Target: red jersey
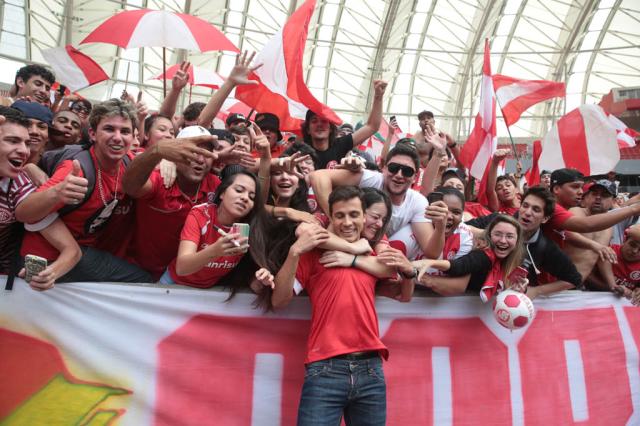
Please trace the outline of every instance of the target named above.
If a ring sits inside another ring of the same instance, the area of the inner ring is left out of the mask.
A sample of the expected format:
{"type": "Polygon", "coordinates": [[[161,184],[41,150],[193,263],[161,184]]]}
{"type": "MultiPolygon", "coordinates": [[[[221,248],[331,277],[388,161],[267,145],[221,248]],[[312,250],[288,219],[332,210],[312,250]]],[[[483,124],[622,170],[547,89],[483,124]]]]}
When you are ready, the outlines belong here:
{"type": "Polygon", "coordinates": [[[309,186],[307,201],[308,206],[310,211],[321,223],[324,228],[328,227],[330,223],[330,220],[322,210],[318,203],[315,195],[311,186],[309,186]]]}
{"type": "Polygon", "coordinates": [[[136,203],[136,225],[131,246],[129,252],[130,260],[151,274],[157,281],[171,261],[176,257],[180,240],[180,232],[192,207],[207,201],[209,194],[213,194],[220,183],[220,179],[216,175],[208,174],[202,182],[195,197],[189,197],[183,194],[176,183],[168,189],[164,185],[159,170],[154,170],[149,178],[152,185],[151,191],[138,199],[136,203]]]}
{"type": "MultiPolygon", "coordinates": [[[[191,241],[197,244],[197,250],[199,251],[214,243],[221,237],[213,225],[217,226],[226,232],[230,232],[230,227],[220,225],[217,221],[217,207],[213,204],[206,203],[196,206],[192,208],[188,215],[180,236],[180,241],[184,240],[191,241]]],[[[219,280],[233,269],[239,262],[244,254],[233,256],[225,256],[213,259],[207,265],[197,272],[187,275],[179,276],[176,271],[176,258],[171,262],[168,269],[171,277],[177,284],[186,285],[199,288],[209,288],[215,285],[219,280]]]]}
{"type": "Polygon", "coordinates": [[[379,351],[384,358],[388,359],[388,350],[380,339],[377,315],[375,308],[375,287],[377,278],[363,271],[353,268],[326,268],[318,262],[322,253],[319,249],[303,254],[300,258],[296,274],[296,278],[309,294],[312,308],[311,329],[307,344],[307,353],[305,364],[343,354],[365,351],[379,351]]]}
{"type": "Polygon", "coordinates": [[[481,204],[477,202],[466,201],[464,211],[470,214],[475,217],[479,217],[484,216],[491,214],[491,211],[481,204]]]}
{"type": "Polygon", "coordinates": [[[551,239],[563,250],[565,246],[565,236],[564,231],[561,227],[566,221],[574,215],[556,202],[554,211],[550,219],[543,227],[546,236],[551,239]]]}
{"type": "Polygon", "coordinates": [[[0,178],[0,273],[4,274],[9,272],[11,261],[18,247],[18,242],[15,234],[16,224],[15,211],[17,207],[27,196],[33,192],[36,188],[24,171],[21,171],[15,179],[11,179],[7,177],[0,178]]]}
{"type": "Polygon", "coordinates": [[[504,288],[504,276],[500,259],[497,259],[494,253],[490,248],[485,248],[484,252],[491,261],[492,267],[487,276],[483,284],[480,292],[480,296],[483,302],[487,302],[489,300],[498,292],[504,288]]]}
{"type": "MultiPolygon", "coordinates": [[[[122,177],[125,171],[124,161],[120,162],[117,172],[112,175],[103,171],[99,175],[93,146],[90,153],[96,168],[96,181],[95,186],[88,200],[83,203],[76,209],[61,218],[79,245],[101,249],[123,258],[128,245],[132,220],[132,199],[122,191],[122,177]],[[117,203],[113,208],[114,194],[117,199],[117,203]],[[100,183],[103,188],[100,192],[100,183]]],[[[42,237],[39,232],[26,232],[21,250],[22,254],[36,254],[51,261],[57,259],[59,252],[42,237]]],[[[37,189],[38,192],[48,189],[63,181],[72,170],[72,160],[66,160],[59,165],[50,179],[37,189]]],[[[50,215],[37,224],[32,224],[28,227],[36,228],[52,220],[50,215]]],[[[53,208],[55,212],[65,205],[61,203],[53,208]]]]}
{"type": "Polygon", "coordinates": [[[621,247],[620,245],[611,245],[611,247],[616,253],[618,261],[616,264],[612,264],[612,268],[616,284],[619,285],[624,286],[632,290],[640,286],[640,262],[635,262],[631,263],[627,262],[622,258],[621,247]]]}

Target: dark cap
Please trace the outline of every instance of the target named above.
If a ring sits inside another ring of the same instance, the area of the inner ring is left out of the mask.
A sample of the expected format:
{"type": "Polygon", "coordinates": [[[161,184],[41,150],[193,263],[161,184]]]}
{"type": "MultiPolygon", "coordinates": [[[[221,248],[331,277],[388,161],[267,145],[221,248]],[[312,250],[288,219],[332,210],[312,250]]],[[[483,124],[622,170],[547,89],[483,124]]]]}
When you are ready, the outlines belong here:
{"type": "Polygon", "coordinates": [[[576,169],[563,168],[555,170],[551,173],[551,187],[558,185],[562,185],[568,183],[579,181],[584,181],[584,175],[576,169]]]}
{"type": "Polygon", "coordinates": [[[232,113],[227,117],[226,122],[227,126],[230,126],[238,122],[247,122],[246,118],[243,114],[239,113],[232,113]]]}
{"type": "Polygon", "coordinates": [[[602,187],[613,196],[617,196],[617,188],[615,183],[610,181],[606,179],[602,179],[586,184],[583,189],[585,193],[591,190],[596,187],[602,187]]]}
{"type": "Polygon", "coordinates": [[[422,121],[423,117],[430,118],[434,118],[434,116],[433,112],[424,110],[418,114],[418,119],[422,121]]]}
{"type": "Polygon", "coordinates": [[[275,132],[277,132],[278,136],[278,140],[282,140],[282,135],[279,128],[280,124],[279,119],[276,115],[271,113],[266,112],[264,113],[260,113],[255,116],[255,122],[257,126],[261,129],[266,129],[275,132]]]}
{"type": "Polygon", "coordinates": [[[50,109],[38,103],[34,102],[29,102],[21,100],[18,100],[11,105],[11,107],[22,112],[26,118],[31,119],[35,119],[43,122],[50,126],[52,125],[53,114],[50,109]]]}
{"type": "Polygon", "coordinates": [[[551,175],[551,171],[547,170],[543,170],[540,172],[540,176],[547,175],[551,175]]]}
{"type": "Polygon", "coordinates": [[[456,177],[461,180],[464,184],[466,181],[466,176],[464,170],[457,168],[447,168],[442,174],[441,181],[443,182],[448,178],[446,177],[452,176],[456,177]]]}
{"type": "Polygon", "coordinates": [[[346,129],[352,132],[354,131],[354,127],[349,123],[344,123],[337,129],[340,130],[346,129]]]}
{"type": "Polygon", "coordinates": [[[230,143],[230,144],[234,144],[235,140],[233,136],[229,131],[221,129],[209,128],[211,129],[208,129],[210,134],[214,136],[217,136],[218,140],[224,140],[230,143]]]}

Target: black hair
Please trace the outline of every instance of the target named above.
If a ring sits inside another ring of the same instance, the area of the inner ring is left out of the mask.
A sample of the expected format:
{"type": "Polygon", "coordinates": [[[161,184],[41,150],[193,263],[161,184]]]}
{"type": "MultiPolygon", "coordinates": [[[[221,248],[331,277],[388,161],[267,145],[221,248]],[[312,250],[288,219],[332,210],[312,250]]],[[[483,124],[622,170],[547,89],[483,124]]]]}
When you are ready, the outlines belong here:
{"type": "Polygon", "coordinates": [[[375,236],[373,241],[369,241],[371,245],[374,246],[379,242],[386,232],[392,215],[392,204],[389,196],[384,192],[378,189],[370,187],[362,188],[363,198],[363,207],[365,211],[372,205],[380,202],[384,203],[387,210],[387,214],[383,221],[383,225],[375,236]]]}
{"type": "Polygon", "coordinates": [[[200,115],[203,109],[205,108],[206,104],[202,102],[193,102],[184,109],[182,114],[185,121],[193,121],[197,119],[200,115]]]}
{"type": "Polygon", "coordinates": [[[316,151],[312,146],[302,142],[295,142],[285,150],[281,156],[286,157],[293,155],[294,153],[299,152],[305,155],[309,155],[316,165],[318,161],[318,157],[316,151]]]}
{"type": "Polygon", "coordinates": [[[158,119],[163,118],[169,120],[172,124],[173,127],[173,123],[171,119],[171,118],[165,115],[161,114],[157,113],[159,114],[153,114],[147,117],[144,122],[144,135],[146,136],[149,132],[154,124],[158,119]]]}
{"type": "Polygon", "coordinates": [[[528,188],[524,193],[522,197],[523,202],[527,196],[534,196],[540,199],[544,202],[544,206],[543,213],[545,217],[551,217],[554,213],[556,202],[555,196],[547,189],[541,186],[534,186],[528,188]]]}
{"type": "Polygon", "coordinates": [[[41,77],[50,84],[53,85],[55,81],[55,75],[49,70],[41,65],[31,64],[23,67],[18,70],[15,77],[14,83],[17,88],[17,79],[20,78],[26,83],[31,77],[35,76],[39,76],[41,77]]]}
{"type": "Polygon", "coordinates": [[[232,134],[232,133],[227,130],[221,129],[209,128],[211,129],[208,129],[210,134],[214,136],[217,136],[218,140],[224,140],[228,142],[233,145],[235,143],[235,139],[232,134]]]}
{"type": "Polygon", "coordinates": [[[512,184],[517,188],[518,185],[517,184],[515,180],[511,175],[506,174],[498,177],[497,176],[496,183],[496,187],[498,183],[502,181],[507,180],[511,181],[512,184]]]}
{"type": "Polygon", "coordinates": [[[416,149],[412,148],[406,144],[397,145],[388,152],[386,159],[385,164],[389,164],[391,160],[394,156],[402,155],[410,157],[413,160],[416,172],[420,169],[420,162],[418,154],[416,149]]]}
{"type": "Polygon", "coordinates": [[[29,128],[30,124],[29,120],[20,110],[5,106],[0,106],[0,115],[3,115],[5,118],[5,123],[10,123],[17,124],[25,128],[29,128]]]}
{"type": "Polygon", "coordinates": [[[254,206],[243,220],[248,223],[252,220],[256,213],[256,211],[264,208],[264,201],[262,200],[260,186],[257,176],[253,173],[243,168],[232,173],[227,173],[222,179],[221,183],[217,188],[211,202],[217,206],[219,206],[221,201],[221,196],[234,182],[238,175],[245,175],[251,178],[255,184],[255,189],[254,206]]]}
{"type": "MultiPolygon", "coordinates": [[[[312,146],[312,138],[309,132],[310,120],[318,115],[309,110],[306,116],[307,119],[302,123],[301,128],[303,139],[305,143],[312,146]]],[[[329,122],[330,126],[330,130],[328,140],[330,147],[335,140],[337,136],[338,128],[333,122],[329,122]]]]}
{"type": "Polygon", "coordinates": [[[423,117],[430,118],[434,118],[434,116],[433,112],[424,110],[418,114],[418,119],[422,121],[423,117]]]}
{"type": "Polygon", "coordinates": [[[347,201],[357,197],[360,201],[364,213],[364,204],[365,206],[364,196],[362,191],[359,187],[353,186],[341,186],[334,189],[329,196],[328,200],[329,206],[329,214],[332,215],[333,211],[333,206],[336,202],[347,201]]]}
{"type": "Polygon", "coordinates": [[[457,197],[460,201],[462,205],[462,209],[464,210],[465,202],[465,197],[463,193],[457,189],[452,187],[443,187],[441,186],[435,189],[436,192],[440,192],[444,195],[451,195],[457,197]]]}

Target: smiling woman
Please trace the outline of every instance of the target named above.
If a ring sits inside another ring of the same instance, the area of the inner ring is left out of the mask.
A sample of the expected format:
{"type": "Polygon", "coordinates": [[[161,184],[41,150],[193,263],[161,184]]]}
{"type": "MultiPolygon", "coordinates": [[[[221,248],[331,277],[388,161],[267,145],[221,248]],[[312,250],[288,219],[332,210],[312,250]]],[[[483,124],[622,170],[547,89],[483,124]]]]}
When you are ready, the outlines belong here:
{"type": "Polygon", "coordinates": [[[189,214],[182,230],[177,257],[173,260],[160,280],[161,284],[179,284],[202,288],[210,288],[237,266],[248,249],[248,237],[235,232],[233,225],[237,223],[249,223],[262,207],[262,202],[259,198],[259,185],[255,175],[247,171],[240,172],[226,176],[217,189],[212,202],[195,206],[189,214]]]}

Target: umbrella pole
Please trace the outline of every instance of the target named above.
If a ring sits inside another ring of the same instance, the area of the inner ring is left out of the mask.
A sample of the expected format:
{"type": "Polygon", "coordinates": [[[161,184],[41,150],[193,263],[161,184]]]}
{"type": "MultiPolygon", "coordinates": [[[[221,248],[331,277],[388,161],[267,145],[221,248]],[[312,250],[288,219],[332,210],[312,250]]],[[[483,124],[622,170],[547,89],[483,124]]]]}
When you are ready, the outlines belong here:
{"type": "Polygon", "coordinates": [[[190,83],[189,98],[189,104],[191,104],[192,94],[192,89],[193,85],[191,84],[190,83]]]}
{"type": "Polygon", "coordinates": [[[163,89],[164,97],[166,98],[167,93],[166,80],[166,49],[164,46],[162,50],[163,68],[163,77],[164,75],[163,82],[163,89]]]}

